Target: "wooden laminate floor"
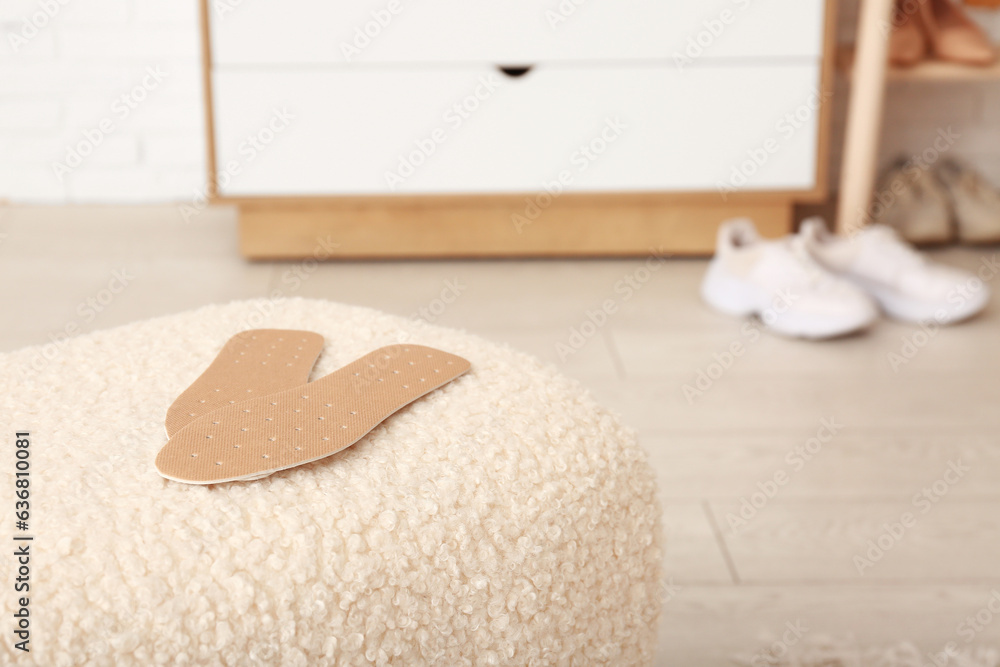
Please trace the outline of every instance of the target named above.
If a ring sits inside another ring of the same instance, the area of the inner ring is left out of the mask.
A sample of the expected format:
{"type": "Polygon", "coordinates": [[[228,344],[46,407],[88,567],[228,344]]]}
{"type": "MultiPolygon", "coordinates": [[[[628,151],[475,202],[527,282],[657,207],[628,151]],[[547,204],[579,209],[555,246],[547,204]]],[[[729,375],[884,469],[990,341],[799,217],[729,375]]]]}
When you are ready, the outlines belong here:
{"type": "MultiPolygon", "coordinates": [[[[666,567],[672,582],[660,630],[660,665],[725,665],[735,653],[747,656],[769,636],[778,636],[792,623],[809,635],[854,636],[862,645],[911,640],[927,652],[947,644],[1000,646],[1000,619],[968,624],[1000,592],[1000,326],[1000,298],[975,321],[934,332],[886,321],[867,334],[824,343],[785,340],[711,312],[696,296],[705,261],[680,259],[650,266],[643,261],[341,262],[310,268],[296,264],[248,264],[237,257],[234,211],[212,208],[185,224],[174,207],[149,208],[0,209],[0,351],[42,342],[74,322],[85,332],[212,303],[274,294],[331,299],[429,319],[515,346],[551,361],[586,384],[637,429],[660,479],[667,532],[666,567]],[[117,273],[129,284],[110,300],[101,298],[117,273]],[[608,299],[616,306],[612,315],[594,315],[608,299]],[[436,301],[447,291],[458,294],[446,308],[436,301]]],[[[994,248],[938,250],[942,262],[974,268],[994,259],[994,248]]]]}

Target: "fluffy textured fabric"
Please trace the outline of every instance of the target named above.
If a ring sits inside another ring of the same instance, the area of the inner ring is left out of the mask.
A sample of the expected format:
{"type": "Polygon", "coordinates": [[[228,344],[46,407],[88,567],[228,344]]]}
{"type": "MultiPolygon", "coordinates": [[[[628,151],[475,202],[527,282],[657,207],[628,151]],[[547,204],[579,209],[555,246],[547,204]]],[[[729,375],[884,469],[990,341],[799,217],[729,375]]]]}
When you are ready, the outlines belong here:
{"type": "MultiPolygon", "coordinates": [[[[450,667],[465,665],[641,665],[651,663],[660,604],[660,516],[653,475],[633,435],[576,384],[535,359],[469,335],[365,309],[316,300],[244,301],[148,321],[0,356],[0,424],[5,442],[3,503],[13,506],[13,431],[28,428],[32,435],[31,654],[15,652],[8,629],[0,646],[0,663],[44,665],[390,665],[450,667]],[[302,328],[325,335],[326,346],[312,377],[318,378],[377,347],[398,342],[423,343],[470,359],[472,371],[393,416],[355,446],[324,460],[252,482],[197,487],[163,480],[152,461],[165,441],[164,415],[172,400],[207,367],[226,340],[240,329],[302,328]]],[[[16,599],[9,587],[0,599],[8,628],[16,599]]]]}

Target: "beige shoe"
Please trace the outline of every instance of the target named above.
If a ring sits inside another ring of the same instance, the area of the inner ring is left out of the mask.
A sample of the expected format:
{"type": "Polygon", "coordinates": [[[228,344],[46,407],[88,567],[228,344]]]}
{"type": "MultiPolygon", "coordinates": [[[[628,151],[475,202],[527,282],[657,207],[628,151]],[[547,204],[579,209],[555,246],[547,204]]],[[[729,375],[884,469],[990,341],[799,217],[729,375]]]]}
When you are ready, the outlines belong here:
{"type": "Polygon", "coordinates": [[[1000,192],[972,169],[953,160],[946,160],[936,168],[936,174],[947,190],[951,201],[959,239],[963,242],[975,244],[990,244],[1000,242],[1000,192]]]}
{"type": "Polygon", "coordinates": [[[927,54],[927,45],[919,10],[911,5],[904,6],[903,0],[897,0],[895,4],[892,23],[892,30],[889,41],[889,60],[893,65],[901,67],[912,67],[925,58],[927,54]]]}
{"type": "Polygon", "coordinates": [[[922,23],[933,54],[940,59],[970,65],[984,66],[992,64],[996,59],[995,49],[983,30],[958,6],[951,0],[920,0],[919,5],[922,23]]]}
{"type": "Polygon", "coordinates": [[[851,238],[830,234],[819,219],[813,218],[803,222],[799,235],[814,260],[837,277],[848,281],[868,294],[886,314],[896,319],[916,323],[934,322],[938,324],[948,324],[968,319],[983,310],[990,300],[990,289],[971,272],[930,261],[899,238],[893,230],[881,225],[874,225],[864,228],[851,238]]]}
{"type": "Polygon", "coordinates": [[[953,240],[954,234],[950,199],[946,189],[930,170],[918,167],[900,158],[882,177],[872,204],[873,222],[892,227],[907,241],[918,245],[947,243],[953,240]]]}

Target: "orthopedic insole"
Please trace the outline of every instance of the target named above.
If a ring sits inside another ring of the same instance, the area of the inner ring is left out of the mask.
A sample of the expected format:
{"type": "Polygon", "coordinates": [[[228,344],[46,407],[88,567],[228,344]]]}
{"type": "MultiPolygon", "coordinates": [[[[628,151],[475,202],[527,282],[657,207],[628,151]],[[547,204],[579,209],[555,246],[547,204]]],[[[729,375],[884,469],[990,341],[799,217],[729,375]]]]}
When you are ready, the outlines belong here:
{"type": "Polygon", "coordinates": [[[193,384],[178,397],[167,411],[166,422],[167,436],[171,437],[192,421],[219,408],[305,384],[316,360],[323,348],[324,340],[321,335],[307,331],[258,329],[241,332],[229,339],[212,363],[193,384]]]}
{"type": "Polygon", "coordinates": [[[471,366],[466,359],[428,347],[400,344],[381,348],[316,381],[272,394],[226,405],[193,421],[176,433],[158,454],[155,465],[162,476],[179,482],[202,484],[254,479],[329,456],[354,444],[391,415],[410,403],[466,372],[471,366]]]}

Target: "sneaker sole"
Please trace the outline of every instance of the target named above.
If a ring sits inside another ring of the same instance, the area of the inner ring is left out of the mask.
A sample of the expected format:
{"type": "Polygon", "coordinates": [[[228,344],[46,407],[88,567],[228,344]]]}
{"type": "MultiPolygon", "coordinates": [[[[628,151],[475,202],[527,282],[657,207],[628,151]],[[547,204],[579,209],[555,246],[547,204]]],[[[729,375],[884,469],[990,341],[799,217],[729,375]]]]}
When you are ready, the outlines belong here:
{"type": "Polygon", "coordinates": [[[970,318],[981,312],[989,302],[989,293],[987,289],[980,289],[970,298],[953,303],[947,301],[934,303],[920,301],[900,296],[878,286],[866,286],[865,288],[872,296],[887,315],[895,319],[912,323],[919,323],[933,320],[943,324],[956,323],[970,318]]]}
{"type": "Polygon", "coordinates": [[[859,313],[857,317],[847,318],[826,318],[807,316],[792,312],[785,312],[769,317],[769,313],[777,313],[775,306],[776,297],[745,282],[727,275],[712,264],[701,286],[701,297],[717,311],[736,317],[757,316],[769,330],[787,337],[818,339],[841,337],[865,329],[877,318],[870,313],[859,313]]]}

